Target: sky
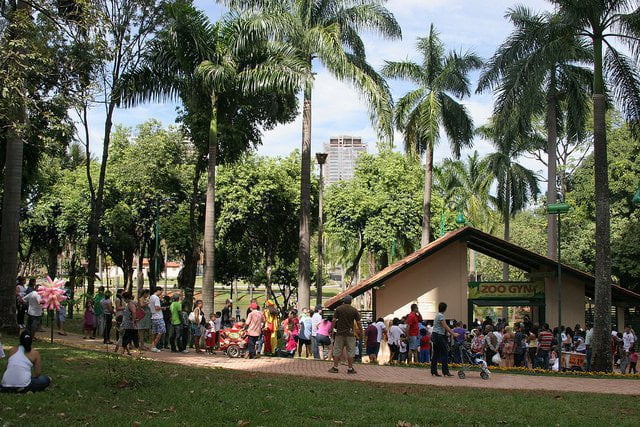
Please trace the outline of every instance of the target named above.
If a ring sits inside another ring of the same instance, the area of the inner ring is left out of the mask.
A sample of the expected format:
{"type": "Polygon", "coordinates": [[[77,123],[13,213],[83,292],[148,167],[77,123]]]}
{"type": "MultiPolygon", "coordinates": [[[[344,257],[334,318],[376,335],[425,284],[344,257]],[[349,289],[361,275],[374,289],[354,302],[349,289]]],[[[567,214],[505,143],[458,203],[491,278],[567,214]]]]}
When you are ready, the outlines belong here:
{"type": "MultiPolygon", "coordinates": [[[[536,11],[542,11],[551,8],[546,0],[511,1],[507,0],[389,0],[386,5],[400,24],[403,35],[402,40],[386,40],[373,33],[362,33],[368,60],[375,69],[379,70],[386,60],[405,60],[420,61],[415,49],[416,39],[427,35],[430,24],[434,24],[447,50],[472,51],[487,60],[512,30],[511,24],[503,17],[509,8],[522,4],[536,11]]],[[[312,97],[312,152],[323,151],[323,144],[332,136],[342,135],[361,136],[368,145],[370,153],[376,151],[376,133],[370,122],[366,104],[351,86],[336,80],[318,64],[314,64],[316,75],[312,97]]],[[[301,145],[301,115],[296,120],[264,133],[263,144],[258,150],[258,154],[272,156],[285,156],[301,145]]],[[[167,125],[175,122],[177,105],[173,103],[149,104],[116,112],[113,123],[134,126],[152,118],[156,119],[167,125]]],[[[485,123],[492,113],[492,94],[477,94],[463,100],[477,127],[485,123]]],[[[93,108],[90,117],[92,136],[91,150],[97,155],[101,147],[104,113],[100,108],[93,108]]],[[[195,0],[195,5],[205,11],[212,21],[219,19],[226,11],[213,0],[195,0]]],[[[391,80],[389,84],[395,101],[413,87],[407,82],[391,80]]],[[[444,136],[434,152],[436,162],[452,155],[444,136]]],[[[490,143],[477,139],[470,151],[477,150],[482,155],[493,151],[490,143]]],[[[519,162],[542,174],[543,165],[534,160],[523,158],[519,162]]],[[[401,134],[396,133],[394,143],[398,150],[403,146],[401,134]]],[[[478,76],[477,72],[471,75],[474,93],[478,76]]]]}

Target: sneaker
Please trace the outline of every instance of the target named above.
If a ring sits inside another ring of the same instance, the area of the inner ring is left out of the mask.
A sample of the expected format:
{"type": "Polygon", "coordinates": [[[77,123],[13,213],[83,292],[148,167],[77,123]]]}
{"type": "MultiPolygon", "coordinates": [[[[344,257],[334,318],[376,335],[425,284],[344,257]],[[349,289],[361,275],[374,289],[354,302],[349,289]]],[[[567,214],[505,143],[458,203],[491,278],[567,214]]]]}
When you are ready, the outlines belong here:
{"type": "Polygon", "coordinates": [[[356,372],[354,368],[350,368],[347,370],[347,374],[356,374],[356,372]]]}
{"type": "Polygon", "coordinates": [[[185,351],[184,349],[181,353],[187,354],[188,352],[189,354],[189,351],[185,349],[185,351]]]}
{"type": "Polygon", "coordinates": [[[160,350],[154,347],[152,347],[150,351],[155,353],[159,353],[160,351],[160,350]]]}
{"type": "Polygon", "coordinates": [[[330,373],[338,373],[339,371],[336,367],[332,367],[327,371],[330,373]]]}

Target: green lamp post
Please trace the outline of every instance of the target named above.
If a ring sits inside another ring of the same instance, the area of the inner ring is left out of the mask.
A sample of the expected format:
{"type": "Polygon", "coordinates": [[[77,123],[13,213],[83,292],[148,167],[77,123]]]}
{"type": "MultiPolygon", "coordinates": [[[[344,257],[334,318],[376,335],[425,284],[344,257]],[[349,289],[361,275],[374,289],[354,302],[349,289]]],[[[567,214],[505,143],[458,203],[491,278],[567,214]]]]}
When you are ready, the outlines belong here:
{"type": "Polygon", "coordinates": [[[560,326],[562,326],[562,279],[561,256],[561,246],[560,242],[561,230],[561,215],[567,213],[569,209],[569,205],[565,203],[555,203],[553,204],[548,204],[547,209],[547,213],[550,215],[557,215],[558,220],[557,243],[557,283],[558,315],[558,357],[560,369],[562,366],[562,348],[561,337],[562,331],[560,331],[560,326]]]}

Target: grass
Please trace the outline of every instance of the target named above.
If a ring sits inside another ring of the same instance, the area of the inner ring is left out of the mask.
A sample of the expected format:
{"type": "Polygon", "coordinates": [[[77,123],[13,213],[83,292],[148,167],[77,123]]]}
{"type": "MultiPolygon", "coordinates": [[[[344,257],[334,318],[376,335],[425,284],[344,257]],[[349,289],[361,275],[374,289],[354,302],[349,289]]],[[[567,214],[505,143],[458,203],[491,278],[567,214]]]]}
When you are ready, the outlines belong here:
{"type": "MultiPolygon", "coordinates": [[[[410,385],[391,385],[282,376],[165,364],[141,359],[118,358],[107,354],[38,342],[43,356],[45,373],[55,378],[48,392],[24,395],[0,394],[0,422],[4,425],[231,425],[354,425],[401,425],[558,425],[611,425],[640,425],[638,397],[579,393],[524,392],[410,385]]],[[[1,361],[0,367],[3,372],[7,361],[1,361]]]]}

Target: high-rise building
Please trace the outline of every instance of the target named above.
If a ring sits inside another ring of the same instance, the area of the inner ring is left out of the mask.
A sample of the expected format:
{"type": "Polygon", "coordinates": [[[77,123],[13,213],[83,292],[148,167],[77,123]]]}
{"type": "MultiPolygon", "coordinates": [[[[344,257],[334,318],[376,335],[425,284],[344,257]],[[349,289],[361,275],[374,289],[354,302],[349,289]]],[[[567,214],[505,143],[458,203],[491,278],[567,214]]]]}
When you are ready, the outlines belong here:
{"type": "Polygon", "coordinates": [[[356,161],[361,154],[367,152],[367,146],[363,142],[361,137],[344,136],[330,137],[329,142],[324,144],[325,151],[328,155],[326,165],[326,170],[325,181],[326,185],[330,185],[341,180],[347,180],[352,178],[354,174],[356,161]]]}

